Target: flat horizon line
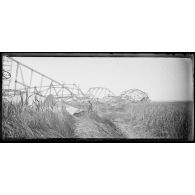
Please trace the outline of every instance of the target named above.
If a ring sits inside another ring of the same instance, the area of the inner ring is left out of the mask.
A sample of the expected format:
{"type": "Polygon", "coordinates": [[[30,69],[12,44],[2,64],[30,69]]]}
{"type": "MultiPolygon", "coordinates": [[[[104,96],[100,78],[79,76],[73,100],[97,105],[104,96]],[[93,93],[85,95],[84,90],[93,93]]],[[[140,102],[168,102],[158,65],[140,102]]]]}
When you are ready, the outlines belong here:
{"type": "Polygon", "coordinates": [[[151,100],[151,102],[193,102],[193,100],[151,100]]]}

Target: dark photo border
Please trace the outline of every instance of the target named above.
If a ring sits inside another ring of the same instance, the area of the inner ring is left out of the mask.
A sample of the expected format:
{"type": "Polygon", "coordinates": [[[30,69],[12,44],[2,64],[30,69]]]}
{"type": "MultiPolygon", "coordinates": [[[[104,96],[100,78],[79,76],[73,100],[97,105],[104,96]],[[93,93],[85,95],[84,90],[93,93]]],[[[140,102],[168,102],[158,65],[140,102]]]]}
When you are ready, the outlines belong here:
{"type": "MultiPolygon", "coordinates": [[[[150,57],[177,58],[191,58],[193,62],[193,83],[194,81],[194,52],[4,52],[0,54],[1,67],[0,65],[1,71],[1,86],[0,84],[1,90],[1,121],[2,122],[2,71],[3,61],[3,56],[14,57],[119,57],[123,58],[128,57],[150,57]]],[[[194,121],[193,123],[192,132],[193,136],[193,140],[189,141],[188,140],[170,139],[114,139],[86,138],[88,139],[80,138],[66,138],[60,139],[62,138],[50,139],[3,139],[2,136],[2,124],[1,124],[0,137],[0,142],[5,143],[194,143],[194,121]]],[[[193,122],[194,120],[194,106],[193,108],[193,122]]],[[[193,99],[194,97],[194,84],[193,86],[193,99]]],[[[194,100],[193,102],[193,107],[194,105],[194,100]]]]}

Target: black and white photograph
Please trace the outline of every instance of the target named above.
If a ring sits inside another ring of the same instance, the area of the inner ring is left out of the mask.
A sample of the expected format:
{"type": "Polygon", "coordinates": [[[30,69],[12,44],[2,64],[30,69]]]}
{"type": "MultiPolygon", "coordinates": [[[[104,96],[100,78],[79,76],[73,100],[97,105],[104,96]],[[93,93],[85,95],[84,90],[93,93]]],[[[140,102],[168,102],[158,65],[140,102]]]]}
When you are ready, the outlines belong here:
{"type": "Polygon", "coordinates": [[[0,195],[160,195],[195,195],[194,180],[195,171],[194,108],[194,79],[195,29],[194,25],[195,11],[195,0],[172,1],[168,0],[138,0],[83,0],[28,1],[22,0],[17,1],[1,0],[0,22],[1,28],[0,32],[1,110],[0,147],[0,195]]]}
{"type": "Polygon", "coordinates": [[[2,53],[2,73],[2,140],[59,140],[85,140],[89,141],[93,139],[98,140],[124,140],[128,141],[143,140],[159,140],[194,141],[194,126],[193,121],[194,107],[193,98],[194,94],[193,87],[194,55],[189,53],[163,53],[159,54],[153,53],[29,53],[2,53]]]}

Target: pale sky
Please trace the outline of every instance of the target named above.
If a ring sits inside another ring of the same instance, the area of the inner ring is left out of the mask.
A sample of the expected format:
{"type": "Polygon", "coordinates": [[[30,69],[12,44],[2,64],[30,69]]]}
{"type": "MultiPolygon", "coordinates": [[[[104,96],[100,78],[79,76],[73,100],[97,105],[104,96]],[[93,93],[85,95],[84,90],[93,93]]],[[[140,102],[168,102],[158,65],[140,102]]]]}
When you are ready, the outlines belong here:
{"type": "Polygon", "coordinates": [[[104,87],[108,88],[118,96],[122,91],[134,88],[137,88],[148,93],[151,100],[156,101],[178,101],[193,100],[193,87],[192,64],[191,59],[179,58],[132,58],[102,57],[54,57],[19,57],[15,59],[36,70],[39,71],[55,80],[69,84],[75,83],[80,85],[81,90],[85,92],[91,87],[104,87]]]}

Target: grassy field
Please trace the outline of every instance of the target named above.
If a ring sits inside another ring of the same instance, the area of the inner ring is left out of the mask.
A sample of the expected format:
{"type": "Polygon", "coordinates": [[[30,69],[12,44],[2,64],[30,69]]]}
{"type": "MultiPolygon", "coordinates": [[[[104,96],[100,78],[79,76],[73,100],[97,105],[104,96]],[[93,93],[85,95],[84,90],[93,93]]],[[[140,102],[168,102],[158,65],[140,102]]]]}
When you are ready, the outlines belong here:
{"type": "Polygon", "coordinates": [[[124,132],[126,137],[131,138],[148,138],[179,139],[183,139],[187,140],[190,136],[192,128],[192,116],[193,102],[150,102],[152,103],[147,103],[123,104],[118,107],[108,108],[106,112],[104,107],[101,111],[102,116],[108,118],[119,128],[124,132]]]}
{"type": "Polygon", "coordinates": [[[140,139],[150,139],[154,138],[161,139],[178,139],[189,140],[192,130],[192,116],[193,102],[162,102],[140,103],[125,103],[114,106],[101,104],[96,107],[95,111],[87,112],[79,117],[72,116],[64,109],[58,112],[50,110],[40,107],[40,105],[33,107],[24,104],[24,102],[15,103],[6,101],[3,101],[2,106],[2,131],[3,139],[11,138],[18,139],[22,138],[29,139],[39,138],[43,139],[50,138],[117,138],[140,139]]]}

